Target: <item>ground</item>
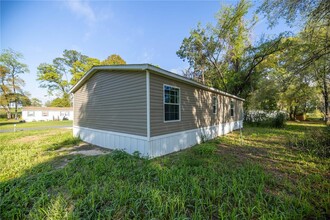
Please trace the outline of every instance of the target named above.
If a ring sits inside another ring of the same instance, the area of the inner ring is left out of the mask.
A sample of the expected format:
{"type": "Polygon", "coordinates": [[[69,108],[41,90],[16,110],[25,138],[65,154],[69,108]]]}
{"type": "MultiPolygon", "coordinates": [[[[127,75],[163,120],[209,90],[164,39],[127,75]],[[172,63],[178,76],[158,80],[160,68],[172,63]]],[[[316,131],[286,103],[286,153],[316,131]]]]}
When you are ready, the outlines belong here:
{"type": "Polygon", "coordinates": [[[210,219],[236,218],[253,219],[259,218],[268,219],[296,219],[309,218],[326,219],[330,217],[330,160],[326,152],[308,148],[309,139],[305,138],[311,134],[319,135],[326,128],[318,123],[302,123],[292,122],[283,129],[247,126],[242,131],[238,131],[180,152],[150,160],[128,155],[119,151],[110,151],[83,143],[78,138],[72,138],[72,130],[53,129],[0,134],[0,219],[24,218],[37,219],[45,218],[58,219],[93,219],[97,218],[118,219],[210,219]],[[306,148],[301,147],[306,139],[306,148]]]}

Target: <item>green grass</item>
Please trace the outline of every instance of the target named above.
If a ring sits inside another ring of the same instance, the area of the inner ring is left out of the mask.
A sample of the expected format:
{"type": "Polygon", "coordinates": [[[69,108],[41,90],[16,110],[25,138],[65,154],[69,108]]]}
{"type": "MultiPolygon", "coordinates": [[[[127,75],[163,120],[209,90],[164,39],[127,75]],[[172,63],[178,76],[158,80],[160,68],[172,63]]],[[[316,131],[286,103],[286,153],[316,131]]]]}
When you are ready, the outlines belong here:
{"type": "Polygon", "coordinates": [[[30,128],[34,127],[35,128],[39,127],[58,126],[72,126],[72,121],[67,120],[61,121],[46,121],[34,122],[30,122],[20,123],[19,121],[13,120],[8,120],[4,121],[0,121],[0,130],[14,129],[14,125],[16,124],[16,129],[18,130],[21,128],[30,128]]]}
{"type": "Polygon", "coordinates": [[[285,129],[277,129],[257,127],[246,127],[241,135],[239,131],[193,147],[187,150],[151,160],[146,160],[117,151],[107,155],[92,157],[75,156],[56,150],[62,146],[71,146],[80,141],[71,137],[71,131],[54,130],[34,131],[0,134],[0,199],[0,219],[24,218],[35,219],[164,219],[275,219],[307,219],[311,218],[326,219],[330,217],[329,199],[330,195],[330,160],[288,145],[290,137],[302,137],[312,130],[322,131],[325,127],[319,124],[289,123],[285,129]],[[57,168],[64,161],[71,161],[62,169],[57,168]]]}

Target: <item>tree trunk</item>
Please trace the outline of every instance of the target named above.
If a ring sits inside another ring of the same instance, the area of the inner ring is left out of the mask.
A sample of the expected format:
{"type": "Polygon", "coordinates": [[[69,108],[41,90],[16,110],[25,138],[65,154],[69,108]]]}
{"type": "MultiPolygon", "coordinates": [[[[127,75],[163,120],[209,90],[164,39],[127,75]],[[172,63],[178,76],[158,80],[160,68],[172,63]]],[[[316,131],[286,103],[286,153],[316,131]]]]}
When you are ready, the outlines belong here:
{"type": "Polygon", "coordinates": [[[294,107],[290,106],[290,113],[289,114],[290,120],[294,120],[295,119],[294,114],[293,108],[294,107]]]}
{"type": "Polygon", "coordinates": [[[296,105],[294,108],[294,119],[295,121],[297,115],[297,111],[298,109],[296,105]]]}
{"type": "Polygon", "coordinates": [[[328,98],[329,96],[328,92],[329,93],[326,82],[326,77],[324,77],[323,82],[324,91],[323,94],[324,101],[325,115],[325,124],[330,124],[330,119],[329,106],[329,102],[328,98]]]}
{"type": "Polygon", "coordinates": [[[3,106],[6,112],[7,118],[7,119],[11,119],[11,112],[9,106],[3,106]]]}
{"type": "Polygon", "coordinates": [[[15,119],[18,120],[18,102],[16,97],[15,102],[15,119]]]}
{"type": "Polygon", "coordinates": [[[17,105],[18,101],[16,91],[15,79],[15,75],[13,73],[12,75],[12,81],[13,91],[15,98],[15,117],[16,121],[18,117],[17,118],[18,114],[18,110],[17,105]]]}

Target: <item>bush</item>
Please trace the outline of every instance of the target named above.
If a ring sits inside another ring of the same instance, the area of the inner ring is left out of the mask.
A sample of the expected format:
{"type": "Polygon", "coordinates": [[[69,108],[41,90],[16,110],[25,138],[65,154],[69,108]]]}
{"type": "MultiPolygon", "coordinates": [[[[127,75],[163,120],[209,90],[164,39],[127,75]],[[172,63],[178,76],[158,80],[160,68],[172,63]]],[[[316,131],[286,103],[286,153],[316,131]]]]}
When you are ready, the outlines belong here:
{"type": "Polygon", "coordinates": [[[285,126],[286,120],[286,114],[279,112],[278,112],[275,117],[275,118],[272,119],[272,126],[276,128],[283,128],[285,126]]]}
{"type": "Polygon", "coordinates": [[[251,112],[246,112],[245,115],[244,119],[245,123],[250,124],[253,126],[269,127],[282,128],[285,126],[286,121],[287,117],[286,118],[286,113],[282,112],[277,112],[275,111],[271,112],[257,111],[253,111],[251,112]]]}

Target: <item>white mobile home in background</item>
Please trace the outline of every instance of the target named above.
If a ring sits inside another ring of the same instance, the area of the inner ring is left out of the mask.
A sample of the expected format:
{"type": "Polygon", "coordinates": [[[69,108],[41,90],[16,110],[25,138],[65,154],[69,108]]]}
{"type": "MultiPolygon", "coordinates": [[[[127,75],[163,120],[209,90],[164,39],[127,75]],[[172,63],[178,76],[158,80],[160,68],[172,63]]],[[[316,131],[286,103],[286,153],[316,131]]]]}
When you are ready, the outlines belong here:
{"type": "Polygon", "coordinates": [[[69,107],[23,107],[22,112],[22,119],[28,122],[35,121],[41,121],[60,120],[73,120],[73,108],[69,107]]]}

